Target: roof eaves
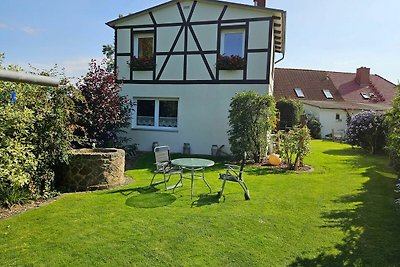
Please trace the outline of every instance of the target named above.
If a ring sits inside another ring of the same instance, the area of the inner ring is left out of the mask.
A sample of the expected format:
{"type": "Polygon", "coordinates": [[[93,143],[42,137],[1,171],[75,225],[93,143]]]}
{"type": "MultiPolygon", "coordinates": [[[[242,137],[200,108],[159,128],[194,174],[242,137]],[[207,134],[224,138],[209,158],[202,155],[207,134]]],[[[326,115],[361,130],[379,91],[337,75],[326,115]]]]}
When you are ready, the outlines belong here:
{"type": "MultiPolygon", "coordinates": [[[[276,52],[284,53],[285,49],[286,27],[286,11],[278,9],[271,8],[267,8],[255,6],[239,3],[230,2],[217,0],[196,0],[199,1],[206,1],[210,2],[223,4],[226,5],[226,4],[234,6],[250,8],[256,10],[262,10],[280,14],[280,17],[282,21],[280,31],[282,35],[281,38],[281,48],[276,52]]],[[[112,20],[106,23],[109,27],[114,28],[115,28],[116,23],[141,14],[149,12],[152,10],[171,4],[174,2],[178,2],[180,0],[172,0],[146,9],[123,17],[112,20]]]]}

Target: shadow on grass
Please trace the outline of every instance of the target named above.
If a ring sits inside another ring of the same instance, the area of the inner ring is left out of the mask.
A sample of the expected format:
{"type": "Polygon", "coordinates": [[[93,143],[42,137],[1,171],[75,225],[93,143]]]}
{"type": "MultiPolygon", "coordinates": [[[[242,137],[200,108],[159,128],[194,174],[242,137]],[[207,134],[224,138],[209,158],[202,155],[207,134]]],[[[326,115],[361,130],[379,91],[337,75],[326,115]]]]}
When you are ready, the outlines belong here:
{"type": "Polygon", "coordinates": [[[146,194],[155,193],[161,190],[153,186],[144,186],[146,187],[142,187],[123,189],[112,190],[106,193],[109,194],[114,194],[119,193],[124,196],[128,196],[132,194],[137,192],[141,194],[146,194]]]}
{"type": "Polygon", "coordinates": [[[172,204],[176,199],[175,195],[164,193],[156,193],[152,194],[140,194],[126,199],[125,204],[128,206],[138,208],[154,208],[166,206],[172,204]]]}
{"type": "MultiPolygon", "coordinates": [[[[344,156],[353,156],[368,155],[369,152],[358,147],[346,147],[346,148],[334,150],[327,150],[322,153],[329,155],[344,156]]],[[[380,156],[384,155],[383,153],[379,153],[376,155],[380,156]]]]}
{"type": "Polygon", "coordinates": [[[387,167],[378,156],[370,156],[360,155],[351,149],[347,149],[330,151],[326,153],[337,155],[353,155],[357,156],[347,162],[349,168],[368,167],[363,174],[368,180],[357,193],[350,195],[343,196],[333,202],[352,205],[352,208],[340,210],[335,210],[322,214],[325,223],[320,227],[334,228],[338,228],[342,230],[345,235],[341,243],[336,244],[335,248],[338,252],[337,254],[321,253],[315,257],[299,257],[289,266],[399,266],[400,260],[400,246],[398,240],[400,233],[400,223],[399,219],[400,213],[399,207],[394,204],[394,194],[393,190],[395,182],[394,176],[387,172],[383,166],[387,167]]]}
{"type": "Polygon", "coordinates": [[[154,208],[159,207],[166,206],[173,203],[177,199],[174,195],[166,193],[159,193],[160,189],[153,186],[145,186],[147,187],[142,187],[123,189],[113,190],[107,193],[110,194],[120,194],[124,196],[132,196],[128,198],[124,201],[127,206],[138,208],[154,208]],[[133,196],[130,195],[134,194],[133,196]]]}
{"type": "Polygon", "coordinates": [[[201,194],[200,196],[199,194],[199,199],[192,202],[191,207],[196,207],[207,206],[215,204],[218,204],[220,199],[217,194],[201,194]]]}

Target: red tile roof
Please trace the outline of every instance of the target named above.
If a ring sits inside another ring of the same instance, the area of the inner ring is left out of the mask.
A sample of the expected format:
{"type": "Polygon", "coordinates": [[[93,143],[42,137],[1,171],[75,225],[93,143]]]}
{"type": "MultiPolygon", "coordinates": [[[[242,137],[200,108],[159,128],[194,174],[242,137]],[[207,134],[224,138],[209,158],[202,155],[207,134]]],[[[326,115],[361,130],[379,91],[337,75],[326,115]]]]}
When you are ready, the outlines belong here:
{"type": "Polygon", "coordinates": [[[345,101],[354,102],[359,102],[366,103],[374,101],[365,99],[361,95],[361,93],[373,93],[377,96],[374,86],[380,95],[381,93],[382,97],[378,103],[386,105],[391,105],[391,101],[395,96],[395,85],[388,81],[377,75],[370,75],[370,84],[365,86],[360,85],[354,81],[355,73],[350,73],[330,72],[328,74],[335,86],[339,91],[345,101]]]}
{"type": "Polygon", "coordinates": [[[325,71],[308,70],[296,69],[291,69],[275,68],[274,95],[277,100],[282,97],[289,98],[298,98],[293,88],[301,88],[305,96],[304,99],[313,100],[328,100],[325,96],[323,92],[324,89],[328,89],[333,96],[333,100],[329,98],[329,101],[343,101],[343,99],[339,93],[335,86],[329,78],[328,73],[325,71]]]}
{"type": "Polygon", "coordinates": [[[343,101],[355,103],[363,103],[370,104],[377,103],[389,106],[396,93],[395,85],[378,75],[374,74],[370,76],[371,84],[364,86],[360,86],[355,80],[356,73],[349,73],[328,71],[299,69],[275,68],[274,95],[277,99],[283,97],[299,99],[294,92],[294,88],[301,88],[305,96],[303,100],[324,101],[343,101]],[[377,96],[381,96],[378,102],[364,99],[360,93],[373,93],[377,96]],[[323,89],[329,89],[335,99],[327,99],[322,92],[323,89]]]}

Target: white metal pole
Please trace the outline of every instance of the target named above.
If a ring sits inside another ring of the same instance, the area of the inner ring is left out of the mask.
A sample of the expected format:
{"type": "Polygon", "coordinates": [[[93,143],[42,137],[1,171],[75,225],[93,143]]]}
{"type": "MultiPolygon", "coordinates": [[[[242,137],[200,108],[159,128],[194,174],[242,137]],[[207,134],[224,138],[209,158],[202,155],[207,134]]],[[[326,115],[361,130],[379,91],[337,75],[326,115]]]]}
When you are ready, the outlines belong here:
{"type": "Polygon", "coordinates": [[[56,78],[52,77],[31,74],[23,72],[12,71],[6,70],[0,70],[0,80],[6,81],[19,82],[28,83],[47,86],[58,87],[60,84],[60,80],[56,78]]]}

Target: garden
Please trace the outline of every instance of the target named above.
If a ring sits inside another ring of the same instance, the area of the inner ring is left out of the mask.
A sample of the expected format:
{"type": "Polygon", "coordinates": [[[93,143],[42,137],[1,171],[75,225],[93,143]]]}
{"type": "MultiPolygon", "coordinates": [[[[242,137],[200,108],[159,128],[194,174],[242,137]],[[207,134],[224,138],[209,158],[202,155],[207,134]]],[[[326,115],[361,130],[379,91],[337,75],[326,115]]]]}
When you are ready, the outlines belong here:
{"type": "MultiPolygon", "coordinates": [[[[311,143],[311,152],[306,162],[315,167],[313,172],[297,172],[273,169],[263,166],[246,166],[244,176],[253,198],[249,201],[244,201],[243,190],[236,184],[227,184],[223,198],[218,199],[216,192],[222,186],[217,174],[224,171],[224,159],[214,159],[217,163],[214,167],[206,169],[206,176],[213,189],[212,195],[202,182],[195,183],[196,198],[190,199],[189,182],[174,192],[164,190],[164,186],[148,187],[152,175],[154,156],[150,153],[142,155],[134,167],[125,173],[134,180],[128,186],[112,190],[83,193],[64,194],[52,203],[0,221],[0,262],[1,266],[42,265],[72,265],[76,266],[99,265],[183,266],[221,265],[226,266],[396,266],[400,261],[398,239],[400,234],[399,207],[393,202],[397,196],[393,189],[397,176],[391,171],[386,157],[381,155],[367,155],[362,150],[349,145],[314,139],[311,143]]],[[[177,176],[169,183],[173,184],[177,176]]]]}
{"type": "MultiPolygon", "coordinates": [[[[232,100],[229,113],[229,140],[233,157],[209,157],[217,164],[205,170],[205,175],[213,190],[211,194],[204,183],[195,183],[195,196],[192,200],[188,181],[174,191],[165,191],[163,185],[149,186],[154,169],[154,153],[139,153],[128,166],[125,174],[131,181],[125,186],[101,191],[74,193],[60,193],[66,191],[62,184],[63,168],[70,163],[72,148],[114,147],[130,149],[120,134],[128,124],[132,105],[126,97],[120,95],[121,84],[116,81],[116,76],[104,66],[91,61],[87,75],[74,87],[64,78],[59,88],[0,81],[0,203],[3,211],[19,207],[26,212],[0,219],[0,266],[40,265],[78,265],[202,266],[207,265],[242,266],[364,266],[396,266],[400,261],[398,241],[400,205],[398,172],[400,168],[399,116],[400,96],[395,99],[392,110],[385,114],[368,111],[362,112],[349,119],[346,144],[310,138],[318,138],[318,121],[304,121],[301,105],[297,101],[285,100],[277,101],[271,96],[247,92],[238,93],[232,100]],[[221,187],[220,173],[224,172],[226,164],[240,160],[248,156],[243,176],[251,193],[251,200],[246,202],[239,184],[227,183],[222,197],[218,193],[221,187]],[[284,164],[277,168],[264,164],[270,135],[284,119],[283,130],[277,131],[275,144],[284,164]]],[[[58,69],[36,72],[41,75],[54,76],[58,69]]],[[[169,184],[174,185],[179,177],[173,176],[169,184]]],[[[17,66],[7,66],[12,70],[22,70],[17,66]]],[[[183,157],[173,153],[172,158],[183,157]]]]}

